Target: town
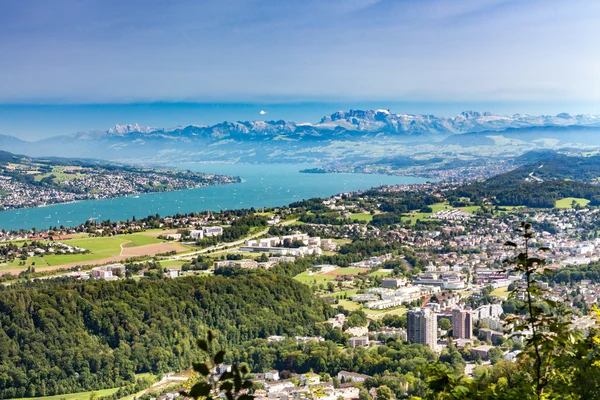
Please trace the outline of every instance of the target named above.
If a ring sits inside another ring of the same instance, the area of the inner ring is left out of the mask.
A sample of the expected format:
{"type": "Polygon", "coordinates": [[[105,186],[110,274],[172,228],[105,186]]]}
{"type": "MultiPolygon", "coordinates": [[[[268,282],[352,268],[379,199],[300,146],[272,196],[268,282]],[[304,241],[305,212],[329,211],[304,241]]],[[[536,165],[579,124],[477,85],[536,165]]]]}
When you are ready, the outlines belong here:
{"type": "Polygon", "coordinates": [[[145,193],[188,189],[204,186],[239,182],[239,178],[185,171],[99,164],[71,161],[64,163],[25,158],[13,160],[19,156],[12,156],[11,162],[4,162],[0,156],[0,211],[4,210],[34,207],[84,200],[93,200],[127,196],[145,193]]]}
{"type": "MultiPolygon", "coordinates": [[[[556,208],[499,207],[483,201],[452,197],[453,183],[433,183],[424,185],[385,186],[375,189],[298,202],[286,207],[203,213],[165,217],[156,216],[120,222],[90,221],[77,227],[25,232],[1,232],[3,257],[18,259],[24,269],[27,257],[48,258],[46,254],[91,257],[94,253],[79,243],[118,239],[140,241],[143,234],[157,241],[153,246],[178,246],[177,250],[143,254],[144,245],[140,246],[139,256],[116,261],[100,258],[94,263],[71,264],[66,268],[43,268],[39,263],[20,274],[20,279],[56,278],[86,281],[116,281],[128,279],[176,279],[196,275],[205,277],[227,275],[236,271],[267,271],[291,275],[337,311],[336,315],[321,322],[327,327],[320,336],[271,335],[262,338],[265,346],[286,345],[302,349],[334,342],[348,350],[385,348],[390,340],[423,346],[431,356],[449,360],[467,376],[473,376],[486,367],[517,360],[532,332],[522,331],[515,335],[510,318],[523,300],[524,277],[503,262],[515,256],[515,249],[505,244],[511,240],[523,245],[514,231],[522,220],[530,221],[535,233],[527,246],[545,249],[546,268],[554,273],[537,284],[544,290],[544,298],[563,301],[570,310],[570,327],[588,333],[598,322],[586,313],[596,304],[600,295],[600,248],[598,208],[586,206],[576,199],[563,202],[556,208]]],[[[259,370],[252,371],[256,398],[282,399],[315,398],[357,398],[362,390],[373,398],[378,397],[379,378],[360,369],[338,370],[335,377],[324,371],[301,373],[285,370],[259,370]]],[[[401,379],[397,380],[396,396],[405,396],[417,390],[401,379]]],[[[152,398],[172,390],[174,386],[165,386],[157,393],[145,389],[143,398],[152,398]]],[[[17,276],[6,274],[3,279],[7,285],[17,276]]]]}

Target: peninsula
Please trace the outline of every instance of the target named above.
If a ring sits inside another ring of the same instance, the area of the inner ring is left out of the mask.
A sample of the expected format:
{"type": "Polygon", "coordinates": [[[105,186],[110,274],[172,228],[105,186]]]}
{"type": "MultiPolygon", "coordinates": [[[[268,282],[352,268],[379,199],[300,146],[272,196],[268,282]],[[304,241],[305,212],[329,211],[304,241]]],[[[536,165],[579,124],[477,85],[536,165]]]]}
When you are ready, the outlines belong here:
{"type": "Polygon", "coordinates": [[[177,170],[158,168],[150,168],[112,163],[104,161],[57,158],[33,158],[0,151],[0,211],[11,209],[42,206],[81,200],[93,200],[127,196],[144,193],[174,191],[199,187],[241,182],[240,178],[221,175],[207,174],[185,170],[177,170]]]}

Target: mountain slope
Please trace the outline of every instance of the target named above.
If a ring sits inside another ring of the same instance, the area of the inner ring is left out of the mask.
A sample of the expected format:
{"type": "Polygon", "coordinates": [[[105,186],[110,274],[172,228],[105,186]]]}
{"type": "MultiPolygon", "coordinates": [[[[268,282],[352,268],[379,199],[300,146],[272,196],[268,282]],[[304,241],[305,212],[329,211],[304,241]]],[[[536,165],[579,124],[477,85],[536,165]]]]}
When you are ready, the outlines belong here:
{"type": "Polygon", "coordinates": [[[299,123],[281,120],[265,121],[224,122],[210,126],[194,125],[172,129],[161,129],[131,125],[118,125],[105,131],[94,131],[54,137],[31,143],[0,137],[0,148],[36,156],[47,156],[51,155],[102,158],[114,160],[137,160],[171,162],[204,160],[258,162],[298,162],[347,161],[362,157],[367,159],[381,156],[376,153],[385,151],[386,145],[409,146],[428,144],[441,145],[454,144],[465,147],[476,145],[495,146],[497,142],[496,136],[509,140],[529,143],[543,137],[555,142],[563,140],[566,135],[571,138],[584,140],[591,130],[600,130],[600,116],[558,114],[554,116],[535,116],[516,114],[511,117],[468,111],[454,117],[441,117],[430,115],[396,114],[386,110],[350,110],[337,112],[324,117],[318,123],[299,123]]]}

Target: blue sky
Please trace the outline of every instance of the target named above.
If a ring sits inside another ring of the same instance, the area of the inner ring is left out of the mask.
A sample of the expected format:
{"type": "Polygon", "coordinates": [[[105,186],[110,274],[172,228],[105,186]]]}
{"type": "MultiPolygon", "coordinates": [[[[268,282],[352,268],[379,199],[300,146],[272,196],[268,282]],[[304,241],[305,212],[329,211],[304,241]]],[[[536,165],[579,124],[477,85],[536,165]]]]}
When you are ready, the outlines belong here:
{"type": "Polygon", "coordinates": [[[0,0],[0,105],[0,133],[34,137],[105,127],[118,123],[133,122],[165,126],[177,124],[168,114],[174,108],[143,106],[134,114],[135,104],[161,102],[205,104],[203,113],[191,112],[179,123],[211,123],[221,119],[249,119],[248,107],[237,108],[226,104],[248,105],[283,110],[280,118],[311,119],[325,113],[325,106],[371,104],[405,113],[410,104],[418,112],[449,113],[460,105],[498,105],[494,112],[600,112],[600,2],[595,0],[470,0],[345,0],[259,0],[204,1],[168,0],[87,1],[83,0],[0,0]],[[133,104],[113,114],[97,104],[133,104]],[[38,104],[69,104],[69,107],[37,107],[38,104]]]}

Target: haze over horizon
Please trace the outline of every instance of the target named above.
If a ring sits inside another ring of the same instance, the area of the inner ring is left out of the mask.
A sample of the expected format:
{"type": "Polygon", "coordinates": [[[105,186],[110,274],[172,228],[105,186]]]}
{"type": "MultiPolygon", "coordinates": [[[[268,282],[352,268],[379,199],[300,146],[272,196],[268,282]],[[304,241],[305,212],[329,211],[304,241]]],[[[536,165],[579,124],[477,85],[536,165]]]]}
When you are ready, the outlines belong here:
{"type": "Polygon", "coordinates": [[[600,66],[600,55],[596,50],[600,29],[600,3],[589,1],[538,1],[490,0],[449,2],[434,0],[425,2],[377,0],[332,2],[312,1],[297,2],[245,1],[223,2],[114,1],[100,2],[65,0],[57,3],[29,0],[4,4],[0,16],[0,50],[7,55],[0,64],[0,133],[32,140],[43,137],[106,128],[120,122],[162,127],[191,124],[211,124],[227,120],[286,119],[312,122],[341,108],[388,108],[397,113],[421,113],[451,116],[468,109],[506,114],[600,113],[600,80],[596,72],[600,66]]]}

